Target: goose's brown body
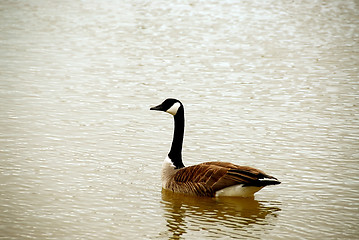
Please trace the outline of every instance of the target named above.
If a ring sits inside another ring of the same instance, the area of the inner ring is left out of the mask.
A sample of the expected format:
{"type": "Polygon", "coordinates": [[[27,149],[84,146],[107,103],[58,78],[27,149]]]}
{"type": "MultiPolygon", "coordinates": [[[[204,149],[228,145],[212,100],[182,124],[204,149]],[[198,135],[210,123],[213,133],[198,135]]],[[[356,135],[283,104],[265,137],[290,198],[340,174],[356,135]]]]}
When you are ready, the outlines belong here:
{"type": "Polygon", "coordinates": [[[163,188],[170,190],[174,192],[183,193],[200,196],[205,196],[214,197],[223,191],[223,196],[227,195],[223,190],[234,186],[238,186],[238,189],[232,191],[231,196],[249,197],[262,188],[267,185],[272,185],[280,183],[275,178],[261,171],[251,167],[243,166],[239,166],[231,163],[223,162],[208,162],[200,164],[179,169],[175,169],[171,162],[165,161],[163,165],[162,174],[162,184],[163,188]],[[248,189],[252,189],[249,191],[245,191],[248,189]]]}

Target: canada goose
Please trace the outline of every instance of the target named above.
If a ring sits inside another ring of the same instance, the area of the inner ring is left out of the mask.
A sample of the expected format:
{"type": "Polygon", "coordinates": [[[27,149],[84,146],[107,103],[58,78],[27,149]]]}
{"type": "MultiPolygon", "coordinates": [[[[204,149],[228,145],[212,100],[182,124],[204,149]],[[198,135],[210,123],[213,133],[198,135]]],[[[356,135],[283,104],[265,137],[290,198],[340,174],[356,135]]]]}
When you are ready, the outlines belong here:
{"type": "Polygon", "coordinates": [[[184,133],[184,109],[183,105],[179,100],[169,98],[159,105],[149,109],[152,110],[163,111],[172,114],[174,118],[174,132],[173,139],[170,151],[162,166],[162,187],[174,192],[202,196],[216,197],[223,196],[250,197],[254,197],[254,193],[268,185],[275,185],[281,183],[276,178],[254,168],[245,166],[240,166],[226,162],[207,162],[192,166],[185,167],[182,161],[182,149],[184,133]]]}

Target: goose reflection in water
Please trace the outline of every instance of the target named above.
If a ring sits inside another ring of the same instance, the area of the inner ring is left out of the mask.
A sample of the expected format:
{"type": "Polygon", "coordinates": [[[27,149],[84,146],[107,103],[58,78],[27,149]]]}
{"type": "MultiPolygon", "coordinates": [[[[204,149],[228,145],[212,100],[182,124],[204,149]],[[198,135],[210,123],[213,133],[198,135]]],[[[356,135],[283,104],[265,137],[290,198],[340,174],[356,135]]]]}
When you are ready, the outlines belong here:
{"type": "Polygon", "coordinates": [[[160,235],[166,235],[171,239],[180,239],[185,236],[196,236],[198,235],[216,238],[220,237],[241,238],[250,236],[255,233],[257,237],[273,227],[277,214],[281,209],[277,206],[281,204],[277,202],[260,202],[252,198],[218,198],[198,197],[181,194],[162,189],[162,206],[165,211],[164,217],[167,223],[168,232],[160,235]]]}

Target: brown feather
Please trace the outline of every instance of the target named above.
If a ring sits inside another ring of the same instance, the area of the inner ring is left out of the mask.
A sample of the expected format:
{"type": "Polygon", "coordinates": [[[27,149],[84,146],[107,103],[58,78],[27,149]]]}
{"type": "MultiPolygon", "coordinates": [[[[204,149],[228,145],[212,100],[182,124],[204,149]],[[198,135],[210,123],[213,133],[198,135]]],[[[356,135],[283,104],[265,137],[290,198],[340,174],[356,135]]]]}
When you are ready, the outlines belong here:
{"type": "MultiPolygon", "coordinates": [[[[223,162],[208,162],[176,170],[170,181],[167,181],[166,188],[176,192],[188,193],[201,196],[214,196],[216,191],[232,186],[241,184],[249,186],[264,186],[267,184],[259,183],[261,179],[267,178],[276,180],[274,177],[270,176],[259,170],[251,167],[243,166],[239,166],[231,163],[223,162]]],[[[270,184],[276,184],[275,182],[270,184]]]]}

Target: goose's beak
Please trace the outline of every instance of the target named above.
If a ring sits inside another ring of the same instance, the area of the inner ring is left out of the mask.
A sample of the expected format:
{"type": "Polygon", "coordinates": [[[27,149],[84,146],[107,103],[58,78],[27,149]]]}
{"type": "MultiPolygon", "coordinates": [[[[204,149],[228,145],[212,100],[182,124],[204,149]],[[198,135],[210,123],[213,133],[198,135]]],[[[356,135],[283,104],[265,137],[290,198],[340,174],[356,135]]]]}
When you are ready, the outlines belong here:
{"type": "Polygon", "coordinates": [[[150,108],[150,110],[163,111],[161,103],[160,105],[153,107],[150,108]]]}

